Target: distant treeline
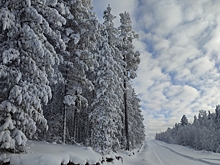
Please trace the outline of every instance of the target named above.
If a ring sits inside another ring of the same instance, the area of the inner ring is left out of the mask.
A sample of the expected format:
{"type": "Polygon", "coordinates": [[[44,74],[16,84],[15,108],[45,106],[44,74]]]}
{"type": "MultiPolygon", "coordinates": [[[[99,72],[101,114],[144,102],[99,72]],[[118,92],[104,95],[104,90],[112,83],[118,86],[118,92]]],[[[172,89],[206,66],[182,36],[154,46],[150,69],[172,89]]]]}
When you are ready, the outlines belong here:
{"type": "Polygon", "coordinates": [[[220,105],[217,105],[214,113],[210,113],[210,111],[201,110],[199,112],[198,117],[194,115],[194,120],[192,124],[188,123],[188,119],[184,114],[182,117],[180,123],[176,123],[174,127],[172,128],[168,128],[166,132],[157,133],[155,137],[156,140],[160,140],[168,143],[177,144],[185,146],[188,146],[198,150],[204,150],[216,152],[220,153],[220,105]]]}

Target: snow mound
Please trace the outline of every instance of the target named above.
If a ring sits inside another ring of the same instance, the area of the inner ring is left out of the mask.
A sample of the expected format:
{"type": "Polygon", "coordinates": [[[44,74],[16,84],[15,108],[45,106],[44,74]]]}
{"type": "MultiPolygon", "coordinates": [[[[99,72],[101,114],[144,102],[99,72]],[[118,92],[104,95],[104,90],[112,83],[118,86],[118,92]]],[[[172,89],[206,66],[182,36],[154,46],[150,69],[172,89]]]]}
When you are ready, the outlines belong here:
{"type": "Polygon", "coordinates": [[[30,146],[29,153],[21,154],[7,154],[7,156],[10,160],[10,163],[16,165],[20,164],[25,165],[59,165],[63,164],[63,165],[67,164],[71,162],[75,164],[87,164],[85,163],[91,164],[95,164],[101,162],[102,158],[102,155],[94,151],[89,147],[78,146],[74,145],[69,145],[53,144],[45,142],[33,142],[29,141],[28,144],[30,146]]]}
{"type": "Polygon", "coordinates": [[[105,157],[92,149],[91,147],[86,147],[78,145],[68,145],[58,144],[43,142],[36,142],[28,141],[29,150],[28,153],[16,154],[7,153],[7,154],[2,156],[2,160],[10,160],[10,164],[13,165],[21,165],[19,164],[26,165],[71,165],[75,164],[86,165],[106,165],[111,164],[120,165],[123,163],[122,158],[120,155],[116,154],[106,155],[105,157]],[[109,160],[113,160],[111,161],[109,163],[109,160]]]}

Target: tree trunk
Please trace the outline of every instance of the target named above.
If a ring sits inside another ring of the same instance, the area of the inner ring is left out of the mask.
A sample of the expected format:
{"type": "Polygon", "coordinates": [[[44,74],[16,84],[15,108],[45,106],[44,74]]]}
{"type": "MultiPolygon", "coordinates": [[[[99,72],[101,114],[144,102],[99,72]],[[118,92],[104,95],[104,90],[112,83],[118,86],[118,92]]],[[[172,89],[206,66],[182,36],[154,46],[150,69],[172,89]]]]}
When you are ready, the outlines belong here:
{"type": "Polygon", "coordinates": [[[72,126],[74,129],[73,135],[75,135],[73,137],[75,142],[77,142],[77,133],[76,120],[76,108],[73,112],[74,118],[73,117],[74,120],[73,121],[74,125],[72,126]]]}
{"type": "MultiPolygon", "coordinates": [[[[67,113],[67,106],[65,103],[64,105],[63,120],[63,140],[62,138],[64,145],[66,142],[66,130],[67,116],[66,117],[67,113]]],[[[68,91],[67,87],[68,89],[68,64],[66,64],[65,79],[66,80],[64,88],[64,98],[67,93],[68,91]]]]}
{"type": "Polygon", "coordinates": [[[63,142],[65,145],[66,141],[66,116],[67,110],[66,109],[66,105],[64,105],[63,119],[63,142]]]}
{"type": "MultiPolygon", "coordinates": [[[[125,116],[125,129],[126,143],[126,150],[129,150],[130,149],[129,144],[129,139],[128,124],[128,119],[127,104],[127,88],[126,90],[127,87],[126,82],[126,78],[124,80],[124,90],[125,88],[124,95],[124,104],[125,112],[124,110],[125,116]]],[[[126,72],[125,75],[126,76],[126,72]]]]}

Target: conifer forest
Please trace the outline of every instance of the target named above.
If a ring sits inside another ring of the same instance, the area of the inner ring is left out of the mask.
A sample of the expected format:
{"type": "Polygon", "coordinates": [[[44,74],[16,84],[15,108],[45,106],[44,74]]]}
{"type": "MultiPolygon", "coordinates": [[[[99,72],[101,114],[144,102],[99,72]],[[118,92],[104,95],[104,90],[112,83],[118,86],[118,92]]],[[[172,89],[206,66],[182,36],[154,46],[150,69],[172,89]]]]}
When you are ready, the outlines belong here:
{"type": "Polygon", "coordinates": [[[210,111],[200,110],[198,116],[195,115],[192,123],[188,122],[188,118],[184,114],[182,117],[180,121],[180,123],[176,123],[173,127],[174,128],[168,128],[167,131],[161,132],[156,134],[155,139],[158,140],[163,141],[167,143],[176,144],[186,146],[193,148],[197,150],[204,150],[213,152],[220,153],[220,105],[216,105],[215,112],[211,113],[210,111]]]}
{"type": "Polygon", "coordinates": [[[116,18],[112,12],[109,4],[103,11],[103,22],[99,21],[96,14],[92,11],[93,7],[91,0],[0,0],[0,7],[0,148],[12,152],[18,153],[26,151],[28,140],[54,142],[62,144],[80,144],[91,147],[99,153],[106,154],[120,150],[132,150],[138,148],[143,144],[145,137],[143,121],[144,119],[141,113],[140,100],[132,85],[132,81],[137,75],[137,71],[140,60],[140,54],[135,48],[132,41],[139,38],[132,28],[132,21],[128,12],[123,12],[116,18]],[[120,19],[120,26],[116,28],[114,24],[115,19],[120,19]]]}

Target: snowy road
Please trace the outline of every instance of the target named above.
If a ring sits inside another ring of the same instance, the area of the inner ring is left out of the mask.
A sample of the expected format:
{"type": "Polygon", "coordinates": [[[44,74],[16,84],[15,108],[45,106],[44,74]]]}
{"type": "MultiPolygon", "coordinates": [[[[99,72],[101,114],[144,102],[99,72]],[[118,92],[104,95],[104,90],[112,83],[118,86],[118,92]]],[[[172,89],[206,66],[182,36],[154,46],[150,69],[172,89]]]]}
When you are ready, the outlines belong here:
{"type": "Polygon", "coordinates": [[[129,161],[125,163],[131,165],[131,164],[142,165],[219,165],[220,161],[219,154],[216,155],[213,153],[198,151],[193,150],[182,146],[166,144],[158,141],[148,141],[144,146],[142,149],[141,153],[137,155],[135,159],[126,159],[129,161]]]}
{"type": "Polygon", "coordinates": [[[194,159],[180,154],[171,150],[170,149],[156,143],[156,141],[150,141],[148,144],[149,147],[147,152],[145,153],[147,154],[145,159],[146,161],[146,165],[207,165],[207,163],[205,163],[201,160],[197,159],[198,160],[192,160],[194,159]]]}

